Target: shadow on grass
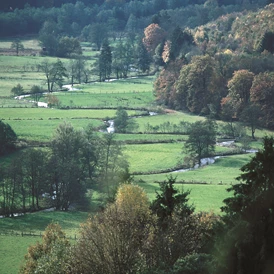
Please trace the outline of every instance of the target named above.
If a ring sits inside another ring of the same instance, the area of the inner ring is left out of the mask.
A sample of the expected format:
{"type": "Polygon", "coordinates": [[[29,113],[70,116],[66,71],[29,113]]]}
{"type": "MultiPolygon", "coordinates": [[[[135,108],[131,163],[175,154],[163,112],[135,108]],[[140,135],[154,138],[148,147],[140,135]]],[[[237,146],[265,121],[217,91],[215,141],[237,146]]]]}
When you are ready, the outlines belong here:
{"type": "Polygon", "coordinates": [[[217,159],[213,166],[223,168],[225,167],[234,168],[239,168],[239,169],[243,166],[248,163],[253,156],[253,154],[247,154],[243,155],[239,155],[229,156],[223,158],[217,159]]]}
{"type": "Polygon", "coordinates": [[[70,230],[75,230],[79,229],[79,225],[86,220],[88,216],[88,212],[73,212],[55,211],[53,212],[41,212],[29,213],[22,216],[10,218],[4,218],[0,220],[0,228],[2,232],[7,231],[17,231],[21,232],[21,231],[25,232],[34,231],[44,231],[47,226],[52,222],[56,222],[65,230],[69,229],[70,230]]]}

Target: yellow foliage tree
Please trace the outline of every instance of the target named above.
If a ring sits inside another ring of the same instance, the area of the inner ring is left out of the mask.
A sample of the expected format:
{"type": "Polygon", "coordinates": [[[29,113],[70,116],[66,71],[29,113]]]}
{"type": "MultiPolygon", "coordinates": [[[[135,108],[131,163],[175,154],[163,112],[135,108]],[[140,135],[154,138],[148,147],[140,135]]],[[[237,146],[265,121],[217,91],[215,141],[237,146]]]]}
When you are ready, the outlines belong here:
{"type": "Polygon", "coordinates": [[[107,273],[111,274],[136,273],[145,265],[150,256],[149,251],[149,246],[153,240],[153,230],[155,226],[155,219],[151,214],[149,207],[149,201],[144,191],[138,186],[130,184],[126,184],[119,187],[116,200],[113,204],[108,205],[105,210],[101,213],[88,219],[88,221],[82,225],[81,234],[78,244],[75,249],[74,259],[72,273],[92,273],[107,273]]]}

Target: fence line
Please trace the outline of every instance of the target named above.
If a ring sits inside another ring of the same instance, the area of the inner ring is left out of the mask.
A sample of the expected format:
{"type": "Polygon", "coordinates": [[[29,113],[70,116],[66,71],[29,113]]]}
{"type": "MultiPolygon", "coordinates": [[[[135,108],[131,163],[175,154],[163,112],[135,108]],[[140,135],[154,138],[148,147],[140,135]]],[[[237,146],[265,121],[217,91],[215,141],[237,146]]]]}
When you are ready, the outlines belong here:
{"type": "MultiPolygon", "coordinates": [[[[0,234],[0,236],[14,236],[21,237],[19,236],[24,237],[43,237],[43,233],[41,231],[39,234],[29,231],[31,232],[27,232],[21,231],[22,232],[16,231],[1,231],[0,234]]],[[[63,237],[71,240],[77,240],[77,236],[76,234],[73,236],[67,236],[63,237]]]]}

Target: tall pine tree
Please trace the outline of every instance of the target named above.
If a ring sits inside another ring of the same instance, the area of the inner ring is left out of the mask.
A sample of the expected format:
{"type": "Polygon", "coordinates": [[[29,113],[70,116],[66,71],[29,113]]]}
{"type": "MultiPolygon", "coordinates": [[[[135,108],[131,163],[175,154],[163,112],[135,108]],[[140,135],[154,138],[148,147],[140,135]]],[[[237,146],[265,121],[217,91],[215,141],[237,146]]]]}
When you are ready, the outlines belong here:
{"type": "Polygon", "coordinates": [[[111,67],[112,61],[112,55],[108,40],[104,40],[104,41],[101,48],[99,59],[99,73],[100,81],[103,81],[110,78],[110,77],[112,66],[111,67]]]}

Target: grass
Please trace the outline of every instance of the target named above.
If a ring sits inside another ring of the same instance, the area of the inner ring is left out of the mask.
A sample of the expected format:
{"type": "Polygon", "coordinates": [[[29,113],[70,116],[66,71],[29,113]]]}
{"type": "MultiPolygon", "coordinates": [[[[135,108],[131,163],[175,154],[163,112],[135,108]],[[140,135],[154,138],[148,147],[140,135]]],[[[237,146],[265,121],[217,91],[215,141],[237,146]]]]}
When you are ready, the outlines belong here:
{"type": "MultiPolygon", "coordinates": [[[[227,156],[223,158],[217,159],[215,163],[198,169],[185,172],[177,172],[172,174],[172,175],[177,177],[177,181],[181,181],[197,183],[205,183],[215,185],[221,184],[228,185],[236,182],[235,178],[241,174],[240,168],[249,162],[251,158],[254,154],[246,154],[240,155],[227,156]]],[[[147,183],[152,183],[156,181],[164,181],[170,173],[161,173],[163,174],[143,175],[134,176],[135,180],[137,181],[141,180],[147,183]]]]}
{"type": "Polygon", "coordinates": [[[166,122],[169,122],[173,124],[178,124],[182,121],[192,123],[200,120],[204,120],[205,119],[204,117],[196,116],[189,114],[181,112],[175,112],[169,113],[164,115],[163,113],[162,115],[148,116],[142,117],[137,120],[137,122],[139,126],[139,130],[143,132],[145,132],[146,126],[148,123],[152,126],[156,126],[162,124],[166,122]]]}
{"type": "MultiPolygon", "coordinates": [[[[212,211],[218,214],[221,214],[220,208],[223,204],[223,200],[232,195],[225,190],[229,187],[225,185],[214,185],[192,184],[177,184],[176,187],[179,190],[190,190],[189,203],[194,205],[197,212],[202,211],[212,211]]],[[[156,197],[156,193],[159,189],[159,184],[154,182],[149,182],[147,183],[138,183],[138,185],[144,188],[149,197],[152,202],[156,197]]],[[[167,178],[164,179],[167,180],[167,178]]]]}
{"type": "Polygon", "coordinates": [[[137,142],[135,143],[149,142],[153,143],[154,142],[171,142],[169,143],[180,141],[184,141],[189,137],[186,135],[164,134],[118,134],[117,132],[116,136],[116,140],[124,142],[133,142],[131,143],[137,142]]]}
{"type": "MultiPolygon", "coordinates": [[[[0,108],[0,116],[2,120],[10,125],[17,134],[19,138],[28,140],[43,141],[49,141],[56,127],[60,124],[65,121],[71,123],[76,129],[80,129],[85,128],[88,124],[92,124],[95,128],[103,125],[103,119],[106,119],[106,117],[114,117],[116,110],[87,110],[83,109],[69,110],[49,109],[43,108],[0,108]]],[[[135,110],[127,112],[131,115],[136,114],[135,110]]]]}
{"type": "Polygon", "coordinates": [[[1,273],[6,274],[18,274],[19,268],[22,264],[26,253],[29,246],[34,244],[42,239],[40,237],[32,236],[21,236],[21,232],[27,233],[31,232],[37,234],[42,234],[49,223],[54,222],[58,222],[67,235],[73,238],[79,233],[79,225],[85,221],[88,216],[88,212],[37,212],[35,213],[27,214],[24,216],[13,218],[8,218],[0,219],[1,234],[0,237],[0,257],[1,273]],[[11,232],[12,230],[15,235],[3,235],[3,233],[11,232]],[[17,232],[19,234],[15,236],[17,232]]]}
{"type": "MultiPolygon", "coordinates": [[[[91,107],[112,108],[122,107],[127,108],[127,107],[136,108],[144,108],[150,106],[154,106],[153,101],[153,94],[150,92],[142,92],[136,93],[132,92],[126,92],[120,93],[119,91],[115,93],[109,93],[105,91],[97,94],[95,90],[94,93],[80,91],[76,92],[72,92],[60,93],[55,94],[58,98],[63,106],[91,107]]],[[[99,90],[99,84],[95,84],[98,86],[99,90]]],[[[116,84],[113,83],[114,87],[116,84]]]]}
{"type": "MultiPolygon", "coordinates": [[[[172,143],[145,144],[126,145],[124,150],[124,154],[128,159],[130,166],[129,170],[131,173],[140,172],[156,172],[160,173],[164,170],[171,169],[177,166],[181,166],[183,164],[183,160],[186,155],[183,149],[185,143],[181,142],[176,142],[172,143]]],[[[230,151],[230,149],[223,147],[216,147],[216,153],[222,153],[230,151]]]]}
{"type": "Polygon", "coordinates": [[[22,121],[18,120],[13,120],[3,121],[9,123],[16,133],[19,139],[23,139],[29,141],[35,141],[48,142],[51,138],[54,133],[55,129],[63,122],[67,122],[71,123],[74,128],[78,130],[85,128],[89,124],[95,127],[102,126],[103,122],[98,120],[90,119],[91,120],[85,119],[69,119],[65,119],[47,120],[35,120],[31,121],[27,120],[22,121]]]}
{"type": "Polygon", "coordinates": [[[182,143],[168,143],[166,144],[152,144],[130,145],[126,145],[124,150],[124,154],[128,159],[130,166],[129,170],[132,174],[132,172],[146,172],[157,171],[159,172],[164,169],[171,168],[175,167],[182,158],[182,143]]]}
{"type": "MultiPolygon", "coordinates": [[[[0,89],[0,97],[5,96],[11,96],[10,90],[19,83],[23,86],[25,92],[28,92],[33,85],[37,85],[41,86],[46,89],[46,79],[45,75],[41,72],[37,70],[37,65],[42,63],[46,59],[51,62],[55,62],[58,58],[52,57],[28,56],[0,56],[0,76],[1,74],[0,81],[1,82],[0,89]]],[[[69,62],[69,59],[60,59],[65,63],[69,62]]]]}
{"type": "Polygon", "coordinates": [[[38,237],[32,237],[10,236],[4,236],[0,235],[0,257],[1,273],[6,274],[17,274],[19,271],[20,266],[22,265],[24,261],[24,257],[27,252],[29,245],[33,245],[41,239],[38,237]]]}
{"type": "MultiPolygon", "coordinates": [[[[25,120],[31,119],[35,120],[52,119],[84,119],[82,118],[89,119],[104,119],[107,117],[115,117],[116,110],[108,109],[104,110],[84,109],[80,109],[64,110],[60,109],[40,108],[33,108],[29,109],[25,108],[16,108],[12,109],[6,108],[0,108],[0,118],[7,120],[14,120],[18,119],[25,120]]],[[[139,114],[134,111],[128,111],[129,116],[139,114]]]]}
{"type": "Polygon", "coordinates": [[[140,77],[136,76],[133,78],[128,78],[115,80],[112,80],[104,82],[97,82],[85,85],[79,86],[85,91],[93,93],[101,93],[99,92],[105,93],[103,92],[110,93],[122,93],[130,91],[134,93],[143,92],[150,92],[154,91],[152,85],[155,78],[154,76],[140,77]]]}
{"type": "MultiPolygon", "coordinates": [[[[40,50],[41,50],[41,47],[39,45],[39,41],[36,39],[31,39],[27,38],[29,39],[22,39],[21,41],[25,49],[40,50]]],[[[10,49],[11,47],[11,45],[14,39],[1,39],[0,45],[0,49],[10,49]]]]}
{"type": "Polygon", "coordinates": [[[88,212],[72,211],[67,212],[59,211],[55,211],[53,212],[38,212],[26,214],[27,215],[11,218],[4,218],[0,220],[1,233],[13,231],[19,233],[23,232],[27,233],[31,232],[37,234],[39,234],[43,232],[49,223],[53,222],[57,222],[62,228],[68,236],[75,236],[78,232],[79,228],[79,224],[85,221],[88,216],[88,212]]]}

